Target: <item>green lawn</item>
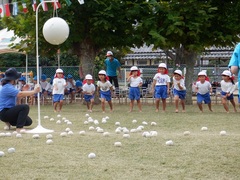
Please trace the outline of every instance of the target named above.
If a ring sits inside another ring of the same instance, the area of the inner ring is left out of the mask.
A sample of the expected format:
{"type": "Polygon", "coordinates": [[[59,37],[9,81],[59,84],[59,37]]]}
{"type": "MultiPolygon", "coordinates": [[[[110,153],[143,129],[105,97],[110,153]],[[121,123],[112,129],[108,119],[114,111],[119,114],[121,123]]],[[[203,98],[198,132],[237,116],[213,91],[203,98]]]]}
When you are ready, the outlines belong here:
{"type": "MultiPolygon", "coordinates": [[[[61,118],[57,118],[57,113],[53,113],[53,107],[50,105],[41,106],[41,123],[43,127],[54,130],[53,137],[53,144],[46,145],[46,134],[40,134],[40,139],[32,139],[33,134],[22,134],[22,138],[16,138],[15,134],[10,137],[0,137],[0,151],[5,151],[5,156],[0,158],[0,179],[8,180],[17,179],[58,179],[109,180],[113,179],[136,180],[154,179],[158,180],[165,179],[204,179],[229,180],[240,179],[240,122],[239,113],[225,113],[222,105],[213,105],[214,112],[209,112],[206,105],[204,105],[204,113],[199,113],[197,105],[187,106],[186,113],[174,113],[175,110],[173,106],[168,104],[166,113],[155,113],[154,105],[150,104],[143,104],[143,113],[138,113],[136,104],[132,113],[127,113],[130,104],[120,104],[114,103],[114,112],[110,114],[108,104],[106,114],[102,114],[100,104],[93,107],[94,112],[89,115],[94,119],[99,121],[99,126],[92,123],[85,125],[83,121],[87,121],[86,112],[86,106],[79,103],[68,105],[64,105],[61,118]],[[142,132],[130,133],[130,138],[123,138],[123,132],[119,134],[115,133],[116,127],[115,122],[120,122],[120,127],[125,127],[130,130],[136,128],[141,125],[144,120],[149,124],[144,126],[142,132]],[[89,131],[89,126],[100,127],[105,131],[110,133],[110,137],[104,137],[102,133],[94,131],[89,131]],[[144,131],[158,131],[157,137],[141,137],[144,131]],[[65,137],[61,137],[60,133],[65,131],[66,128],[70,128],[74,133],[65,137]],[[72,122],[72,125],[67,125],[64,121],[60,124],[56,124],[57,120],[61,119],[64,117],[72,122]],[[10,154],[6,151],[13,146],[16,150],[16,153],[10,154]],[[89,159],[88,154],[92,152],[96,154],[96,159],[89,159]],[[174,146],[168,146],[164,143],[169,140],[173,140],[174,146]],[[121,142],[123,146],[119,147],[113,146],[115,142],[121,142]],[[102,118],[108,116],[109,118],[105,124],[102,123],[102,118]],[[45,115],[54,118],[54,122],[44,118],[45,115]],[[227,132],[227,136],[219,136],[222,130],[227,132]],[[190,135],[184,136],[184,131],[190,131],[190,135]],[[207,127],[208,131],[201,131],[201,127],[207,127]],[[86,132],[85,136],[78,134],[83,130],[86,132]],[[157,126],[151,126],[151,122],[156,122],[157,126]],[[131,123],[135,119],[137,123],[131,123]]],[[[33,106],[30,111],[30,115],[33,119],[34,123],[30,128],[37,127],[37,107],[33,106]]],[[[0,132],[8,132],[6,130],[0,130],[0,132]]],[[[2,122],[1,129],[3,129],[4,125],[2,122]]],[[[233,111],[231,105],[229,110],[233,111]]]]}

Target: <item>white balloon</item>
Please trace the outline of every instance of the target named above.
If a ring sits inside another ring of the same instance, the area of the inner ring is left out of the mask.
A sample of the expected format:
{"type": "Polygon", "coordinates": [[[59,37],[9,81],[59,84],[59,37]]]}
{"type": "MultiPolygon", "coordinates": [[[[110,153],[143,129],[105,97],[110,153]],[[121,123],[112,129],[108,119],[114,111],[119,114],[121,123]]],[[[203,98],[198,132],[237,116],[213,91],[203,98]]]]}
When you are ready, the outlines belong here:
{"type": "Polygon", "coordinates": [[[56,17],[54,17],[46,21],[43,27],[43,35],[46,41],[50,43],[51,44],[56,45],[63,44],[61,43],[65,42],[69,35],[69,27],[65,20],[61,19],[63,18],[56,17]]]}

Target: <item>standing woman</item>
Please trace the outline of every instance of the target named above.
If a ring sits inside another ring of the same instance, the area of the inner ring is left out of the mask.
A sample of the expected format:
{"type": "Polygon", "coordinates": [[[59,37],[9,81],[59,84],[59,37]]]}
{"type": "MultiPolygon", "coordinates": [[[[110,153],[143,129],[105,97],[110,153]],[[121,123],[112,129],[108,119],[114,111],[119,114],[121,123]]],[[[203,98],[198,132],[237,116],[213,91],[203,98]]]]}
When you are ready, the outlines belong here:
{"type": "Polygon", "coordinates": [[[40,92],[40,85],[36,86],[34,90],[30,91],[20,91],[14,87],[16,86],[17,80],[21,77],[21,73],[19,72],[14,68],[10,68],[5,72],[5,76],[2,80],[2,88],[0,91],[0,120],[6,123],[10,130],[10,126],[16,126],[16,131],[19,132],[24,129],[22,128],[25,126],[30,126],[32,123],[32,119],[28,116],[29,112],[29,106],[26,104],[16,105],[17,98],[23,98],[21,97],[31,96],[36,93],[40,92]]]}

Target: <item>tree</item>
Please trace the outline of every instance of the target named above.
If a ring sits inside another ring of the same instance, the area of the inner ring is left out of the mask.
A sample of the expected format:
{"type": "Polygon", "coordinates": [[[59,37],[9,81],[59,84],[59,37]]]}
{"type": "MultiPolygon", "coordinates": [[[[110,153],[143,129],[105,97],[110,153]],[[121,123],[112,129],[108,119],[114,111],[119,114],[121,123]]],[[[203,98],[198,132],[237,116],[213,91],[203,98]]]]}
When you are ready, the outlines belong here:
{"type": "MultiPolygon", "coordinates": [[[[192,105],[191,90],[191,83],[196,80],[193,79],[194,66],[198,53],[204,50],[204,48],[214,45],[217,46],[232,46],[239,41],[240,24],[239,19],[240,14],[239,9],[240,5],[240,1],[226,1],[212,0],[202,1],[196,0],[182,1],[180,0],[164,1],[149,0],[149,15],[143,17],[141,21],[138,24],[138,30],[137,34],[142,34],[144,40],[148,45],[153,44],[157,47],[165,48],[168,53],[173,52],[168,50],[173,48],[176,49],[181,49],[182,55],[182,60],[186,62],[187,72],[186,80],[187,94],[187,103],[192,105]]],[[[175,54],[171,54],[173,59],[177,59],[175,54]]]]}

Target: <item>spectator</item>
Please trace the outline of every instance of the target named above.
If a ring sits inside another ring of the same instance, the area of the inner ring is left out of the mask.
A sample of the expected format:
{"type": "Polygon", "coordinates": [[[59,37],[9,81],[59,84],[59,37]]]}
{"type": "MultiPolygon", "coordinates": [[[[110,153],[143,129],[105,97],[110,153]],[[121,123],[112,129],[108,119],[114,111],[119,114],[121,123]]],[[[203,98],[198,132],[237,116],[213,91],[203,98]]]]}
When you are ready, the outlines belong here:
{"type": "Polygon", "coordinates": [[[75,80],[74,80],[72,75],[70,74],[68,74],[67,79],[67,84],[65,94],[68,95],[69,93],[70,97],[70,102],[71,104],[74,99],[74,96],[76,92],[76,84],[75,80]]]}

